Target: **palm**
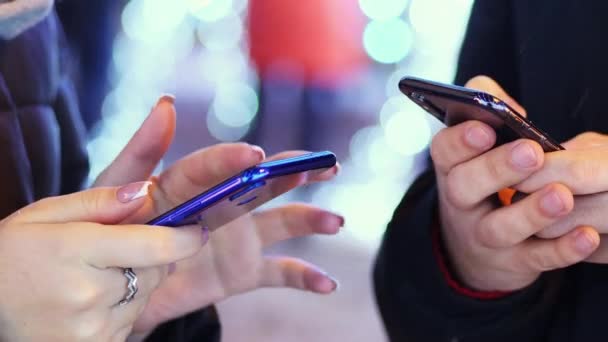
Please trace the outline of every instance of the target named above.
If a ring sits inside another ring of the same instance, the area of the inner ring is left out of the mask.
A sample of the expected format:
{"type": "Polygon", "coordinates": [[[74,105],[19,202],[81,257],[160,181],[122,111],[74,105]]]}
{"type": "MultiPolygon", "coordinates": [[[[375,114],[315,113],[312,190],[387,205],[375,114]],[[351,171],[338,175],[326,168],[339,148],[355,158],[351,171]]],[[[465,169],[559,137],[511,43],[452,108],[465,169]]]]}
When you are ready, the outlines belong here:
{"type": "Polygon", "coordinates": [[[263,268],[264,261],[261,251],[261,244],[254,230],[248,229],[250,217],[246,217],[213,233],[205,247],[194,257],[178,263],[174,272],[153,294],[141,318],[136,325],[136,329],[144,331],[155,326],[159,323],[209,305],[232,294],[243,292],[255,287],[259,279],[259,269],[263,268]]]}

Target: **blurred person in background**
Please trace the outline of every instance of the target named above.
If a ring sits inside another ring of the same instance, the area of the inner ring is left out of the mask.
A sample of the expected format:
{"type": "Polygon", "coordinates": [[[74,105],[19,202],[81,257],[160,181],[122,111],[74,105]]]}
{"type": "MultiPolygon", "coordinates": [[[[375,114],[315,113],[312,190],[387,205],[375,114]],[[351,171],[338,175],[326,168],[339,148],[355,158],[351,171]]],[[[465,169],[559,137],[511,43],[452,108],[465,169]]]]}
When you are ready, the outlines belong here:
{"type": "Polygon", "coordinates": [[[368,124],[341,102],[341,92],[346,88],[352,88],[359,82],[357,77],[370,65],[360,38],[365,25],[365,19],[356,1],[346,0],[313,0],[292,2],[280,0],[250,0],[248,10],[248,40],[250,47],[250,57],[258,72],[260,79],[260,108],[250,140],[270,151],[277,151],[287,148],[301,148],[313,150],[330,149],[342,157],[348,153],[348,139],[356,130],[368,124]]]}
{"type": "Polygon", "coordinates": [[[456,83],[492,93],[529,117],[558,141],[565,141],[563,151],[544,154],[539,144],[524,139],[493,148],[497,136],[491,127],[480,122],[470,121],[440,131],[433,139],[430,152],[432,163],[410,188],[396,211],[385,235],[375,270],[376,296],[390,339],[394,341],[592,341],[605,339],[604,315],[608,302],[606,291],[608,287],[608,250],[603,238],[608,231],[604,215],[608,196],[607,168],[608,124],[604,102],[608,90],[605,63],[607,50],[601,42],[608,27],[604,15],[608,9],[606,1],[545,1],[477,0],[474,5],[460,56],[456,83]],[[504,187],[513,187],[528,196],[501,206],[494,195],[504,187]]]}
{"type": "MultiPolygon", "coordinates": [[[[93,189],[78,193],[88,169],[83,126],[72,81],[66,73],[70,57],[66,52],[66,42],[51,0],[0,1],[0,157],[0,174],[4,180],[3,195],[0,199],[0,291],[0,340],[109,340],[192,341],[219,341],[219,322],[211,305],[229,296],[261,287],[288,287],[328,294],[337,288],[336,282],[314,266],[300,260],[284,257],[263,257],[262,249],[281,240],[317,233],[334,234],[344,222],[341,217],[321,209],[305,205],[290,205],[258,212],[238,220],[211,234],[197,226],[178,229],[146,227],[132,223],[144,222],[237,172],[266,159],[260,147],[243,144],[223,144],[200,150],[180,160],[156,177],[149,177],[172,141],[175,125],[175,110],[172,96],[162,96],[146,120],[116,159],[97,179],[93,189]],[[138,279],[139,291],[130,299],[127,285],[133,277],[132,267],[138,279]]],[[[285,191],[304,183],[331,179],[338,170],[334,168],[313,178],[293,177],[285,180],[285,191]]],[[[286,152],[274,158],[287,157],[297,152],[286,152]]]]}

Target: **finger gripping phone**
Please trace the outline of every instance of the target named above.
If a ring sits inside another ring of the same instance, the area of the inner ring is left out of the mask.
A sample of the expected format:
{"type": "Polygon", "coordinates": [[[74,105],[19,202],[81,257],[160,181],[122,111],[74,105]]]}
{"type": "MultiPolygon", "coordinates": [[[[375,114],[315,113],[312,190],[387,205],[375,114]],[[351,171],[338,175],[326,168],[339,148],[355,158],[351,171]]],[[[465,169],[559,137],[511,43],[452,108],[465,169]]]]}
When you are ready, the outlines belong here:
{"type": "Polygon", "coordinates": [[[294,178],[305,172],[321,172],[336,165],[336,158],[334,154],[328,151],[311,153],[290,158],[265,162],[245,170],[238,174],[231,177],[180,205],[148,222],[148,225],[175,227],[193,224],[205,226],[212,231],[251,211],[272,199],[291,189],[294,184],[294,178]]]}
{"type": "Polygon", "coordinates": [[[411,77],[403,77],[399,83],[400,91],[415,103],[434,116],[449,127],[470,120],[476,120],[486,123],[496,131],[497,137],[497,145],[503,144],[521,138],[531,139],[539,143],[545,152],[550,152],[564,149],[561,145],[503,101],[494,96],[487,93],[472,89],[411,77]]]}

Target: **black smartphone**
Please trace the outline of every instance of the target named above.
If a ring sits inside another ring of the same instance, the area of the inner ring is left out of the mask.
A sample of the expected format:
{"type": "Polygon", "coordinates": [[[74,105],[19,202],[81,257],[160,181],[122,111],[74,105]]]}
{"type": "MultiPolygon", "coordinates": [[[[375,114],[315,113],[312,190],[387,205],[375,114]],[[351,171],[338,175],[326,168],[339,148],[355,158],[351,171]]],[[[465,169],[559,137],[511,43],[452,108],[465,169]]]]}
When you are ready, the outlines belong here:
{"type": "Polygon", "coordinates": [[[523,138],[531,139],[539,143],[545,152],[550,152],[564,149],[561,145],[527,119],[521,115],[506,103],[494,96],[477,90],[411,77],[403,77],[399,83],[400,91],[415,103],[434,116],[449,127],[470,120],[477,120],[485,123],[494,128],[497,134],[497,145],[523,138]]]}

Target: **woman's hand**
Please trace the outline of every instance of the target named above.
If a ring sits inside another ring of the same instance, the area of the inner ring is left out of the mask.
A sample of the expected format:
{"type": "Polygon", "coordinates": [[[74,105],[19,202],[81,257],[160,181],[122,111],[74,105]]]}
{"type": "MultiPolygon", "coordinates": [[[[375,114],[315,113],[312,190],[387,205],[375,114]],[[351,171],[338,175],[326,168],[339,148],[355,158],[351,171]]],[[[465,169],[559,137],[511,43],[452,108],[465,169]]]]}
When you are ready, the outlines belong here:
{"type": "Polygon", "coordinates": [[[138,225],[113,225],[153,204],[147,193],[150,183],[142,182],[119,188],[99,188],[65,196],[45,199],[24,208],[0,222],[0,341],[124,341],[145,307],[151,294],[167,273],[167,265],[197,254],[207,240],[200,227],[187,227],[179,229],[138,225]],[[123,273],[123,268],[132,268],[137,276],[139,289],[132,301],[124,305],[117,305],[127,295],[127,279],[123,273]]]}
{"type": "MultiPolygon", "coordinates": [[[[288,287],[320,293],[331,293],[338,284],[322,271],[304,261],[289,257],[265,256],[262,250],[280,241],[313,234],[335,234],[343,224],[343,218],[327,211],[304,204],[290,205],[246,215],[216,230],[211,234],[209,243],[193,257],[176,264],[172,273],[153,294],[149,304],[136,324],[134,332],[144,335],[161,323],[209,305],[233,295],[261,287],[288,287]]],[[[152,180],[157,185],[153,193],[155,206],[141,211],[129,218],[129,222],[145,222],[246,168],[262,162],[265,158],[261,148],[242,143],[217,145],[197,151],[177,162],[152,180]]],[[[95,185],[115,185],[123,182],[147,179],[167,149],[173,137],[175,114],[172,98],[163,97],[139,130],[112,164],[100,176],[95,185]]],[[[289,176],[272,183],[272,191],[278,195],[303,184],[332,179],[338,171],[338,166],[326,171],[289,176]]],[[[295,151],[280,154],[269,159],[284,158],[304,153],[295,151]]]]}

